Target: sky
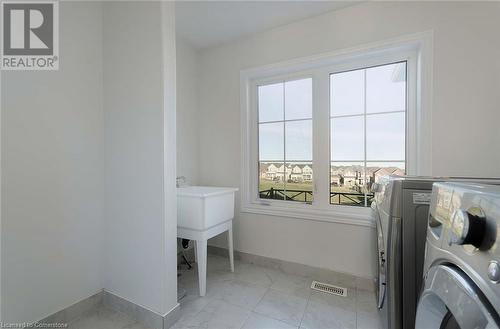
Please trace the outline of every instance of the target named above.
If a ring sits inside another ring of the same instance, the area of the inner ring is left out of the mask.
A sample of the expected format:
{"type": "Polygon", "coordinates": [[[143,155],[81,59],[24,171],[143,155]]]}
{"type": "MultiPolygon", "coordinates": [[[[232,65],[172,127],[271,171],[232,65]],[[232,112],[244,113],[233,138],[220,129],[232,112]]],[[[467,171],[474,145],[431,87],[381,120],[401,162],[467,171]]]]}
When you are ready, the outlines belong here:
{"type": "MultiPolygon", "coordinates": [[[[331,161],[363,161],[365,153],[364,146],[364,103],[366,98],[366,155],[368,161],[404,160],[405,136],[405,109],[406,103],[405,62],[381,66],[330,75],[330,93],[331,161]],[[395,112],[401,112],[380,114],[380,112],[395,112]]],[[[259,155],[261,161],[271,161],[282,160],[286,157],[286,161],[312,161],[312,78],[259,86],[259,155]]]]}

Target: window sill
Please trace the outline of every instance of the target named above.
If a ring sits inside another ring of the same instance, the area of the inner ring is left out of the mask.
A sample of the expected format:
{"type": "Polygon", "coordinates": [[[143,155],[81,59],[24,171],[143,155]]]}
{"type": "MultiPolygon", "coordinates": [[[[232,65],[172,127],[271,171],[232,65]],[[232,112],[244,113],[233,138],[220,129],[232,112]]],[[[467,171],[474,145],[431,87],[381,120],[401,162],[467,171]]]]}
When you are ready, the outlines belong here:
{"type": "Polygon", "coordinates": [[[250,203],[242,205],[241,212],[248,213],[284,217],[323,222],[336,223],[358,226],[375,227],[375,223],[371,215],[371,207],[332,206],[327,209],[322,209],[312,208],[312,205],[295,205],[285,206],[272,204],[250,203]]]}

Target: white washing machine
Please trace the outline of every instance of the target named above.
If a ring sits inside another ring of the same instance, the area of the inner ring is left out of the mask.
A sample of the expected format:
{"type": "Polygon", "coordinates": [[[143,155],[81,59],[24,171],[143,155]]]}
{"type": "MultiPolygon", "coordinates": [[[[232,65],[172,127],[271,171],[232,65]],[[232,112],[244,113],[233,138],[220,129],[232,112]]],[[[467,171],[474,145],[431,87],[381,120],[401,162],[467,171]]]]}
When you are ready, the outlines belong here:
{"type": "Polygon", "coordinates": [[[419,329],[478,329],[485,328],[489,329],[500,328],[500,187],[491,185],[452,183],[434,183],[427,232],[424,268],[424,283],[418,304],[415,327],[419,329]]]}

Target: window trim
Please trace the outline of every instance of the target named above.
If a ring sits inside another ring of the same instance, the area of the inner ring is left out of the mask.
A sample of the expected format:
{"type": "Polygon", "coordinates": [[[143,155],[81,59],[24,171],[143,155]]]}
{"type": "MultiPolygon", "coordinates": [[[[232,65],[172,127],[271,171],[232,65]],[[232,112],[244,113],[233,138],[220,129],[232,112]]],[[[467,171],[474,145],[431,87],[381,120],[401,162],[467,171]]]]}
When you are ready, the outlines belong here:
{"type": "Polygon", "coordinates": [[[241,172],[241,211],[251,213],[364,226],[374,226],[369,207],[357,207],[342,205],[330,205],[329,200],[330,149],[319,151],[326,145],[320,141],[329,140],[329,84],[320,79],[329,79],[329,74],[343,71],[405,60],[408,62],[408,78],[406,154],[407,173],[411,175],[429,175],[431,166],[431,137],[432,45],[433,35],[431,31],[384,41],[322,55],[309,57],[240,71],[241,133],[241,157],[242,161],[241,172]],[[314,200],[312,204],[277,200],[263,200],[258,197],[258,149],[257,86],[281,81],[307,77],[313,76],[313,167],[315,171],[313,185],[314,200]],[[323,115],[328,118],[318,118],[323,115]]]}

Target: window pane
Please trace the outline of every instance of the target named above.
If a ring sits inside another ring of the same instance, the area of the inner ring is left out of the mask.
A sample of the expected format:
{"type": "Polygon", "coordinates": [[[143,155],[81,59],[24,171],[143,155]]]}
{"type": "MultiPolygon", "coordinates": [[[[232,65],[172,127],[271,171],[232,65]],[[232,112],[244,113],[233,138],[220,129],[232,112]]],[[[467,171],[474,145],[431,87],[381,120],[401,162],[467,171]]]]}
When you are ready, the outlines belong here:
{"type": "Polygon", "coordinates": [[[367,160],[405,160],[405,113],[391,113],[389,114],[370,115],[366,117],[367,123],[367,160]]]}
{"type": "Polygon", "coordinates": [[[285,167],[283,162],[259,162],[259,197],[265,199],[277,199],[284,200],[284,194],[283,192],[285,187],[284,183],[284,179],[285,167]]]}
{"type": "Polygon", "coordinates": [[[367,181],[368,191],[370,191],[371,184],[379,182],[380,178],[384,176],[390,175],[399,176],[405,175],[405,162],[367,162],[367,181]]]}
{"type": "Polygon", "coordinates": [[[406,63],[397,63],[388,65],[380,66],[367,69],[366,74],[367,84],[366,88],[367,104],[367,113],[385,112],[392,111],[404,111],[406,107],[406,63]]]}
{"type": "Polygon", "coordinates": [[[312,118],[312,78],[290,81],[285,83],[285,120],[301,119],[305,119],[312,118]]]}
{"type": "Polygon", "coordinates": [[[265,199],[270,199],[291,201],[304,202],[313,202],[312,184],[313,178],[312,162],[298,162],[288,163],[285,165],[281,162],[259,162],[259,197],[265,199]]]}
{"type": "Polygon", "coordinates": [[[284,159],[284,122],[279,122],[277,123],[267,123],[259,124],[259,161],[278,161],[284,159]]]}
{"type": "Polygon", "coordinates": [[[361,114],[364,113],[364,70],[356,70],[354,71],[339,73],[330,75],[330,110],[332,116],[343,115],[361,114]]]}
{"type": "Polygon", "coordinates": [[[284,104],[283,83],[277,83],[258,87],[258,106],[259,122],[278,121],[283,120],[284,116],[284,104]]]}
{"type": "Polygon", "coordinates": [[[365,200],[366,182],[364,164],[363,162],[332,162],[330,169],[330,204],[336,204],[358,206],[365,206],[365,200]]]}
{"type": "Polygon", "coordinates": [[[302,120],[300,121],[293,121],[285,123],[286,141],[286,152],[285,159],[288,161],[312,161],[312,120],[302,120]]]}
{"type": "Polygon", "coordinates": [[[344,117],[331,119],[331,134],[331,160],[334,161],[364,160],[364,116],[356,116],[354,117],[344,117]]]}
{"type": "Polygon", "coordinates": [[[286,180],[285,185],[285,190],[286,200],[290,201],[307,202],[313,202],[313,194],[312,190],[313,184],[313,173],[312,162],[287,162],[286,166],[287,172],[286,180]]]}

